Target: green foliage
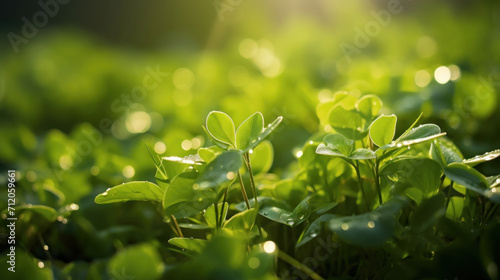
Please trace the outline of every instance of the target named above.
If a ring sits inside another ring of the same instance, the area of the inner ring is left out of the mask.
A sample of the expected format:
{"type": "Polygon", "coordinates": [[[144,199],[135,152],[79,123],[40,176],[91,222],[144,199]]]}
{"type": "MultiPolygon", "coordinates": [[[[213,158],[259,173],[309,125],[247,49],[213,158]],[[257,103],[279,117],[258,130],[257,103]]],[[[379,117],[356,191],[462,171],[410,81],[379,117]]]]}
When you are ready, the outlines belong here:
{"type": "MultiPolygon", "coordinates": [[[[368,96],[358,99],[346,93],[339,93],[317,109],[320,118],[327,118],[331,127],[337,132],[321,136],[322,142],[309,141],[301,152],[301,166],[294,178],[276,181],[265,177],[273,161],[273,147],[269,141],[262,141],[281,123],[281,117],[265,128],[261,113],[250,115],[235,131],[232,119],[223,112],[210,112],[206,122],[206,131],[217,145],[199,149],[196,155],[163,158],[157,166],[157,179],[164,188],[152,183],[138,182],[119,185],[96,197],[96,202],[103,203],[139,200],[162,201],[165,219],[180,237],[171,238],[168,242],[184,251],[178,251],[194,259],[208,252],[211,240],[223,235],[239,239],[252,247],[267,238],[274,222],[301,232],[295,243],[295,248],[305,248],[327,232],[334,234],[336,242],[359,248],[368,247],[389,252],[409,250],[403,245],[423,234],[438,230],[443,220],[462,221],[474,210],[473,200],[478,198],[473,194],[479,194],[488,198],[494,203],[500,202],[496,189],[498,177],[486,177],[470,166],[497,157],[496,151],[465,161],[459,150],[451,141],[439,138],[445,135],[437,125],[427,124],[415,127],[420,117],[394,141],[397,116],[378,116],[382,103],[376,96],[368,96]],[[183,237],[181,228],[206,232],[206,239],[183,237]],[[241,193],[238,203],[231,202],[239,188],[241,193]],[[248,198],[246,183],[250,185],[253,200],[248,198]],[[177,223],[176,218],[188,219],[191,223],[177,223]],[[473,193],[460,191],[462,186],[473,193]],[[256,188],[256,177],[262,187],[256,188]],[[453,182],[446,188],[442,182],[453,182]]],[[[424,235],[419,241],[429,248],[433,246],[435,237],[424,235]]],[[[398,264],[401,260],[396,255],[389,261],[398,264]]],[[[251,266],[258,267],[259,258],[255,257],[251,266]]],[[[292,262],[287,256],[281,256],[285,262],[292,262]]],[[[306,273],[314,273],[306,268],[301,268],[306,273]]]]}
{"type": "Polygon", "coordinates": [[[110,261],[108,265],[109,274],[115,277],[118,275],[122,275],[122,277],[136,277],[142,279],[159,279],[164,269],[164,265],[161,260],[161,258],[155,247],[149,244],[141,244],[137,245],[131,246],[117,253],[110,261]]]}

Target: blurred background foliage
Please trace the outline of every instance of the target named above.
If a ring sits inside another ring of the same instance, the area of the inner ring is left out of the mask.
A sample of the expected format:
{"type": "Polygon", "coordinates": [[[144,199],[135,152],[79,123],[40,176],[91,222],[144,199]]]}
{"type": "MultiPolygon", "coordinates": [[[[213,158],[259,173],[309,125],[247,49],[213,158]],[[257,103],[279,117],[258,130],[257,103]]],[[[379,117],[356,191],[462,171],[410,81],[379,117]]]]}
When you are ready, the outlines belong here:
{"type": "MultiPolygon", "coordinates": [[[[32,22],[34,14],[43,9],[34,1],[6,1],[0,13],[0,105],[0,181],[5,185],[8,168],[17,170],[17,196],[20,204],[46,205],[59,210],[55,216],[44,219],[28,211],[18,223],[18,242],[25,253],[39,259],[72,264],[59,273],[69,275],[82,268],[98,272],[102,263],[89,261],[112,256],[118,249],[134,243],[148,242],[147,248],[166,242],[165,227],[153,205],[130,203],[123,205],[95,205],[92,198],[110,186],[133,180],[153,180],[155,169],[145,145],[163,156],[192,154],[207,142],[201,126],[210,110],[224,110],[238,123],[254,112],[260,110],[268,121],[282,114],[285,120],[281,130],[272,137],[275,153],[274,171],[286,178],[296,163],[294,153],[320,127],[315,110],[317,104],[339,90],[349,91],[356,95],[377,94],[384,102],[386,112],[399,115],[397,136],[423,111],[423,122],[436,122],[468,157],[498,148],[500,69],[500,2],[493,1],[396,1],[401,12],[381,21],[376,15],[388,10],[389,1],[202,1],[74,1],[59,5],[59,11],[15,52],[8,38],[10,31],[22,37],[23,16],[32,22]],[[148,78],[149,87],[142,92],[136,91],[148,78]],[[50,257],[43,249],[43,243],[50,244],[50,257]]],[[[500,166],[495,162],[479,167],[487,175],[497,174],[500,166]]],[[[0,201],[1,210],[6,208],[6,198],[0,201]]],[[[2,248],[6,231],[2,226],[2,248]]],[[[6,197],[6,188],[1,188],[2,197],[6,197]]]]}

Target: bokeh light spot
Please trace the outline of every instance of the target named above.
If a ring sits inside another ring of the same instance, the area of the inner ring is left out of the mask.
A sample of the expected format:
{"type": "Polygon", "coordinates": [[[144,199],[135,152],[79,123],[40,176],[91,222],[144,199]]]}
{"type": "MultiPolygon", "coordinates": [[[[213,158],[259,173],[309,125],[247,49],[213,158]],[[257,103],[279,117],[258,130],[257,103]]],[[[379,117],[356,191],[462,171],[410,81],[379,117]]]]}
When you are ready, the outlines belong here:
{"type": "Polygon", "coordinates": [[[157,154],[161,154],[165,153],[166,149],[166,145],[163,142],[159,141],[155,143],[154,148],[154,149],[157,154]]]}
{"type": "Polygon", "coordinates": [[[124,177],[128,178],[132,178],[135,174],[135,170],[132,166],[128,165],[126,166],[122,169],[122,173],[124,177]]]}
{"type": "Polygon", "coordinates": [[[138,111],[132,113],[128,115],[125,123],[126,127],[127,130],[131,133],[143,133],[147,131],[148,131],[151,126],[151,119],[148,113],[147,113],[143,111],[138,111]]]}
{"type": "Polygon", "coordinates": [[[445,66],[441,66],[437,68],[434,73],[434,77],[437,82],[441,84],[444,84],[448,82],[449,81],[451,77],[451,73],[449,68],[445,66]]]}
{"type": "Polygon", "coordinates": [[[175,71],[173,75],[173,81],[174,85],[177,89],[184,90],[190,90],[194,83],[195,79],[195,77],[192,71],[186,68],[180,68],[175,71]]]}
{"type": "Polygon", "coordinates": [[[425,70],[419,70],[421,71],[417,71],[415,75],[415,82],[417,86],[422,87],[422,88],[427,86],[430,83],[431,79],[431,75],[425,70]]]}

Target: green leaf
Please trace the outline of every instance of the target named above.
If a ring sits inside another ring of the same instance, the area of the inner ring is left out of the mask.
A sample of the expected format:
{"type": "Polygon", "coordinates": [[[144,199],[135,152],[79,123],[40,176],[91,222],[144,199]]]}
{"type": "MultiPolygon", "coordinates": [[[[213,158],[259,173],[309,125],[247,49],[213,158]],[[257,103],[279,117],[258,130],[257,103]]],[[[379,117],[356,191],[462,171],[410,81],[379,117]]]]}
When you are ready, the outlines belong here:
{"type": "Polygon", "coordinates": [[[469,166],[474,166],[481,163],[488,161],[490,161],[500,156],[500,149],[495,150],[490,152],[488,152],[482,155],[476,156],[472,158],[466,160],[465,159],[463,163],[467,164],[469,166]]]}
{"type": "Polygon", "coordinates": [[[377,116],[382,107],[382,102],[378,96],[374,95],[367,95],[359,99],[355,105],[356,109],[361,113],[366,120],[370,121],[373,117],[377,116]]]}
{"type": "Polygon", "coordinates": [[[168,240],[168,243],[178,247],[189,251],[197,253],[201,253],[207,244],[208,242],[207,240],[190,238],[176,237],[168,240]]]}
{"type": "Polygon", "coordinates": [[[359,148],[352,152],[350,156],[349,155],[349,159],[354,160],[364,160],[373,159],[377,157],[375,152],[374,152],[371,150],[363,148],[359,148]]]}
{"type": "Polygon", "coordinates": [[[324,138],[324,142],[329,149],[331,150],[340,152],[343,156],[349,157],[354,147],[354,141],[346,138],[346,137],[340,134],[332,134],[328,135],[324,138]]]}
{"type": "Polygon", "coordinates": [[[115,186],[96,196],[95,201],[98,204],[104,204],[120,202],[133,201],[162,201],[164,194],[164,190],[156,184],[150,182],[144,181],[134,181],[115,186]]]}
{"type": "Polygon", "coordinates": [[[200,189],[211,188],[216,188],[220,186],[225,182],[233,180],[236,176],[238,171],[242,165],[243,161],[240,153],[236,151],[226,151],[218,156],[207,165],[204,171],[198,179],[197,182],[200,188],[200,189]]]}
{"type": "Polygon", "coordinates": [[[397,139],[398,142],[415,140],[417,139],[424,138],[442,133],[440,127],[434,124],[424,124],[412,129],[405,134],[404,134],[397,139]]]}
{"type": "Polygon", "coordinates": [[[263,132],[257,137],[257,139],[249,143],[248,147],[244,150],[241,152],[243,153],[247,152],[252,149],[253,149],[262,142],[279,126],[283,119],[283,118],[284,117],[280,116],[277,118],[265,128],[263,132]]]}
{"type": "Polygon", "coordinates": [[[453,220],[458,220],[462,215],[463,210],[464,206],[464,200],[466,200],[462,197],[453,196],[455,197],[451,197],[446,212],[446,217],[453,220]]]}
{"type": "Polygon", "coordinates": [[[396,221],[396,216],[407,201],[400,198],[395,198],[388,201],[371,212],[359,215],[342,217],[334,215],[328,222],[329,229],[337,234],[340,238],[349,243],[361,246],[379,246],[383,244],[387,241],[392,238],[396,221]]]}
{"type": "Polygon", "coordinates": [[[438,219],[445,215],[446,210],[445,207],[445,197],[443,193],[438,193],[438,194],[428,199],[424,200],[414,212],[410,220],[410,227],[411,231],[417,234],[422,233],[430,227],[435,224],[438,219]]]}
{"type": "Polygon", "coordinates": [[[207,136],[210,140],[212,142],[221,149],[223,150],[227,150],[231,147],[234,147],[230,144],[228,144],[224,142],[222,142],[216,139],[209,133],[208,129],[204,126],[202,126],[202,127],[205,132],[207,136]]]}
{"type": "Polygon", "coordinates": [[[331,134],[324,137],[324,142],[317,146],[316,153],[318,154],[346,158],[353,160],[358,160],[371,159],[376,158],[376,154],[372,151],[368,149],[361,148],[353,151],[354,145],[354,141],[347,138],[340,134],[331,134]]]}
{"type": "Polygon", "coordinates": [[[320,121],[323,126],[329,124],[329,114],[332,108],[337,105],[341,105],[343,107],[347,110],[355,109],[355,105],[357,98],[351,95],[346,92],[337,92],[333,94],[333,99],[325,102],[319,103],[316,108],[316,112],[320,121]]]}
{"type": "Polygon", "coordinates": [[[202,165],[202,159],[197,155],[187,155],[189,156],[181,157],[171,156],[162,158],[162,164],[166,172],[167,178],[170,180],[179,174],[183,172],[191,166],[196,165],[202,165]]]}
{"type": "Polygon", "coordinates": [[[216,195],[215,189],[208,188],[202,189],[197,182],[199,173],[195,170],[191,170],[180,174],[173,179],[165,192],[163,199],[163,207],[167,216],[172,215],[178,218],[187,217],[197,214],[214,202],[216,195]]]}
{"type": "Polygon", "coordinates": [[[302,200],[294,209],[291,216],[293,220],[293,226],[296,226],[307,220],[313,212],[317,211],[318,208],[323,211],[327,211],[339,204],[337,202],[331,203],[325,205],[324,197],[317,195],[311,195],[302,200]]]}
{"type": "Polygon", "coordinates": [[[446,176],[456,183],[461,185],[470,190],[486,197],[495,202],[500,203],[500,193],[495,190],[490,189],[488,182],[483,175],[473,168],[463,163],[452,163],[445,168],[444,172],[446,176]]]}
{"type": "Polygon", "coordinates": [[[390,115],[388,116],[381,116],[371,123],[369,130],[369,134],[372,141],[374,143],[378,146],[381,147],[391,142],[394,137],[397,119],[396,115],[390,115]]]}
{"type": "Polygon", "coordinates": [[[113,256],[108,265],[108,270],[111,275],[119,276],[120,275],[126,275],[135,279],[159,279],[164,270],[164,266],[160,256],[155,247],[149,244],[140,244],[127,247],[119,252],[114,256],[113,256]]]}
{"type": "Polygon", "coordinates": [[[360,113],[353,109],[349,110],[344,109],[341,105],[337,105],[330,111],[329,116],[330,125],[338,132],[342,134],[347,138],[356,140],[361,139],[364,135],[363,133],[365,129],[364,126],[364,121],[360,113]]]}
{"type": "Polygon", "coordinates": [[[226,144],[230,145],[235,146],[235,126],[232,120],[226,113],[218,111],[211,111],[207,117],[206,126],[207,130],[212,137],[217,140],[226,144]]]}
{"type": "Polygon", "coordinates": [[[242,150],[246,150],[251,142],[256,141],[260,135],[263,131],[264,123],[264,118],[260,112],[256,112],[245,120],[241,124],[238,128],[236,134],[236,148],[242,150]]]}
{"type": "Polygon", "coordinates": [[[430,153],[430,157],[439,163],[443,168],[449,164],[457,162],[462,162],[463,158],[457,148],[452,143],[446,142],[437,139],[431,144],[430,153]]]}
{"type": "MultiPolygon", "coordinates": [[[[293,226],[295,221],[292,215],[292,209],[286,202],[269,197],[258,197],[257,199],[259,203],[259,214],[270,220],[284,224],[289,226],[293,226]]],[[[243,202],[236,205],[236,210],[242,211],[247,208],[243,202]]],[[[253,198],[250,202],[250,206],[254,208],[254,201],[253,198]]]]}
{"type": "MultiPolygon", "coordinates": [[[[214,205],[213,204],[208,207],[203,215],[207,223],[211,228],[215,228],[217,225],[216,226],[216,221],[219,217],[216,218],[216,214],[214,205]]],[[[223,219],[222,224],[225,220],[227,215],[229,206],[227,202],[225,202],[224,207],[223,219]]],[[[218,212],[219,214],[222,209],[222,203],[221,201],[218,205],[218,209],[217,214],[218,212]]]]}
{"type": "Polygon", "coordinates": [[[198,150],[198,154],[201,160],[202,160],[207,163],[211,162],[216,156],[220,155],[223,151],[219,146],[210,146],[212,147],[203,148],[199,148],[198,150]]]}
{"type": "Polygon", "coordinates": [[[228,229],[234,231],[244,231],[246,232],[250,230],[253,226],[255,222],[258,213],[256,209],[252,208],[236,214],[229,219],[224,226],[225,229],[228,229]]]}
{"type": "Polygon", "coordinates": [[[357,98],[353,95],[345,91],[338,91],[333,94],[333,99],[332,101],[336,104],[334,105],[339,105],[343,107],[347,110],[355,109],[355,105],[357,101],[357,98]]]}
{"type": "Polygon", "coordinates": [[[380,176],[386,176],[393,182],[401,184],[408,184],[415,189],[420,191],[424,197],[430,197],[435,195],[439,189],[441,173],[441,168],[437,162],[431,159],[425,158],[403,157],[399,157],[390,161],[389,161],[383,166],[379,172],[380,176]]]}
{"type": "Polygon", "coordinates": [[[321,233],[322,227],[323,224],[335,218],[337,218],[337,216],[332,214],[324,214],[319,217],[310,224],[302,233],[297,242],[296,247],[297,248],[301,247],[302,246],[315,238],[321,233]]]}
{"type": "Polygon", "coordinates": [[[438,138],[439,137],[446,135],[446,133],[440,133],[440,127],[434,124],[425,124],[413,129],[412,129],[398,138],[398,139],[389,144],[382,146],[381,149],[385,149],[400,148],[404,146],[409,146],[421,143],[438,138]]]}
{"type": "Polygon", "coordinates": [[[252,165],[252,169],[254,174],[255,175],[268,172],[271,167],[273,163],[274,157],[274,152],[273,147],[270,141],[265,140],[260,144],[254,148],[252,153],[250,155],[250,161],[252,165]]]}

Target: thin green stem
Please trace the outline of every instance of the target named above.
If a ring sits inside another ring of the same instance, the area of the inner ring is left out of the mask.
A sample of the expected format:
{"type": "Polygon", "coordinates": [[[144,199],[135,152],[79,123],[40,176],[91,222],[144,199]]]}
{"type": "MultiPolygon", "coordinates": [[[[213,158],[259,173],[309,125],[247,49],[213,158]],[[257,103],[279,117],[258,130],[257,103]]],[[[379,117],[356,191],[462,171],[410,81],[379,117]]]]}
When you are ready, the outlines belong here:
{"type": "Polygon", "coordinates": [[[180,237],[184,237],[181,229],[180,228],[174,215],[171,215],[172,222],[173,222],[178,234],[180,237]]]}
{"type": "Polygon", "coordinates": [[[224,220],[223,222],[224,217],[223,217],[224,215],[226,199],[227,199],[227,194],[229,186],[228,186],[225,191],[224,193],[222,205],[220,215],[219,222],[220,220],[220,225],[222,228],[224,220]]]}
{"type": "Polygon", "coordinates": [[[282,260],[308,275],[311,279],[318,280],[326,280],[308,267],[298,261],[284,252],[280,250],[278,250],[278,257],[282,260]]]}
{"type": "MultiPolygon", "coordinates": [[[[254,207],[258,212],[259,210],[259,206],[257,196],[256,188],[254,179],[253,172],[251,165],[250,157],[248,152],[247,151],[244,155],[244,160],[249,174],[250,180],[250,182],[254,198],[254,207]]],[[[259,233],[260,236],[263,236],[260,222],[259,215],[257,215],[256,219],[256,223],[259,233]]]]}
{"type": "Polygon", "coordinates": [[[365,202],[367,210],[368,212],[370,209],[370,208],[367,197],[365,191],[363,187],[363,182],[360,173],[359,167],[357,161],[356,164],[352,164],[355,169],[358,180],[359,185],[365,202]]]}
{"type": "Polygon", "coordinates": [[[247,209],[251,209],[251,208],[246,191],[244,185],[241,174],[238,170],[238,176],[241,188],[241,191],[245,202],[247,207],[247,209]]]}
{"type": "Polygon", "coordinates": [[[257,194],[256,189],[253,173],[251,165],[249,153],[248,152],[244,154],[244,159],[248,172],[249,172],[250,182],[254,198],[254,207],[257,208],[258,208],[257,194]]]}
{"type": "Polygon", "coordinates": [[[375,182],[378,193],[379,199],[379,203],[381,206],[383,202],[380,185],[379,170],[379,163],[378,159],[375,159],[375,182]]]}
{"type": "Polygon", "coordinates": [[[219,218],[218,209],[218,205],[217,201],[213,203],[215,212],[216,226],[218,229],[219,225],[219,218]]]}

